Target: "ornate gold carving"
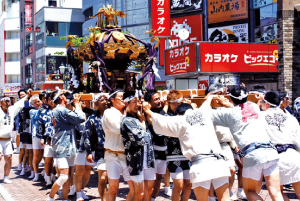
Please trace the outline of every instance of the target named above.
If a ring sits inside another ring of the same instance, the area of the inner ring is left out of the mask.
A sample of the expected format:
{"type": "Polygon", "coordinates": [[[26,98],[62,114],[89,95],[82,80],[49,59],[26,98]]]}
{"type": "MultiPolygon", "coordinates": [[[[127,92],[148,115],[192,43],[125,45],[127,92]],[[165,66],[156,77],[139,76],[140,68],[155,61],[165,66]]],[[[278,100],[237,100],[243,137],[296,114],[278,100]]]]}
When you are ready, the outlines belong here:
{"type": "Polygon", "coordinates": [[[116,25],[118,25],[117,18],[117,16],[122,17],[122,18],[127,16],[127,14],[125,14],[121,11],[116,11],[111,7],[113,6],[108,4],[106,9],[105,4],[102,9],[101,7],[99,10],[94,16],[90,16],[90,18],[94,18],[97,17],[97,23],[96,25],[102,29],[105,28],[119,28],[121,27],[116,25]],[[104,27],[104,16],[106,20],[106,27],[104,27]]]}

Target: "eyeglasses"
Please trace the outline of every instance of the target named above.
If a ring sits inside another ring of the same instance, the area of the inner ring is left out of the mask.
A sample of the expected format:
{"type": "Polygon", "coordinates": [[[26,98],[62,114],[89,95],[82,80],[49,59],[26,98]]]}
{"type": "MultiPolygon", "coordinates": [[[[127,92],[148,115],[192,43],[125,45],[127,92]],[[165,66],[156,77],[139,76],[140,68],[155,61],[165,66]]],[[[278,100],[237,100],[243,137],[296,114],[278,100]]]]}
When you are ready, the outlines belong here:
{"type": "Polygon", "coordinates": [[[289,97],[285,97],[284,100],[290,100],[289,97]]]}
{"type": "Polygon", "coordinates": [[[264,101],[260,101],[260,104],[264,104],[266,102],[264,101]]]}

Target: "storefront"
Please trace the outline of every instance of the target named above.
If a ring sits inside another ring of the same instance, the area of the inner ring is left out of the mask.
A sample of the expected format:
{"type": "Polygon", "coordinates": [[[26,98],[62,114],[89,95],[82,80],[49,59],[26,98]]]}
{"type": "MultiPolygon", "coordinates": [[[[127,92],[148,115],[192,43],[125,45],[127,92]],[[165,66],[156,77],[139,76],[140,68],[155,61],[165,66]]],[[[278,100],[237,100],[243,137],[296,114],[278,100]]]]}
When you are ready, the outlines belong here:
{"type": "Polygon", "coordinates": [[[260,44],[238,43],[222,43],[200,42],[189,43],[189,44],[168,49],[165,50],[165,75],[175,77],[174,86],[175,89],[198,89],[206,88],[210,84],[217,82],[227,85],[233,85],[243,83],[249,88],[254,84],[267,84],[266,88],[277,88],[278,74],[277,65],[278,67],[278,45],[272,44],[260,44]]]}

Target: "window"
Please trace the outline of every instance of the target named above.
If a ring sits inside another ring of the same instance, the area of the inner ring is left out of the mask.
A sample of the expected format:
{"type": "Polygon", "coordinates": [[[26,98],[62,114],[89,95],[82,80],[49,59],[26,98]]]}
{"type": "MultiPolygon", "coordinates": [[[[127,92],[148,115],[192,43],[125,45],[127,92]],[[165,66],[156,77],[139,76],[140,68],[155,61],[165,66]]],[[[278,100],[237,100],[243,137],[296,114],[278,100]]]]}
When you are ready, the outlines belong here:
{"type": "Polygon", "coordinates": [[[58,31],[58,22],[46,22],[46,36],[59,36],[58,31]]]}
{"type": "Polygon", "coordinates": [[[255,0],[256,4],[254,4],[254,36],[255,42],[260,43],[277,43],[277,3],[273,3],[266,5],[261,3],[261,1],[255,0]]]}
{"type": "Polygon", "coordinates": [[[21,12],[20,15],[20,23],[21,31],[23,31],[23,12],[21,12]]]}
{"type": "Polygon", "coordinates": [[[91,7],[87,9],[83,12],[83,14],[85,17],[85,21],[89,20],[90,18],[88,17],[93,16],[93,7],[91,7]]]}
{"type": "Polygon", "coordinates": [[[44,22],[40,24],[36,27],[36,50],[38,50],[43,47],[44,47],[45,35],[45,24],[44,22]]]}
{"type": "Polygon", "coordinates": [[[33,52],[32,43],[32,33],[28,34],[25,38],[25,56],[26,56],[32,53],[33,52]]]}
{"type": "Polygon", "coordinates": [[[258,43],[267,43],[265,42],[272,43],[276,43],[277,37],[277,24],[272,24],[270,25],[269,25],[257,28],[254,30],[255,38],[255,42],[258,43]]]}
{"type": "Polygon", "coordinates": [[[31,84],[32,84],[32,79],[33,71],[32,73],[33,69],[32,71],[32,65],[30,64],[28,65],[26,65],[25,68],[25,83],[26,85],[31,84]]]}
{"type": "Polygon", "coordinates": [[[48,6],[53,7],[57,7],[57,2],[52,0],[49,0],[48,2],[48,6]]]}
{"type": "Polygon", "coordinates": [[[83,36],[82,35],[82,23],[72,22],[71,23],[67,23],[67,35],[77,35],[79,37],[83,36]]]}

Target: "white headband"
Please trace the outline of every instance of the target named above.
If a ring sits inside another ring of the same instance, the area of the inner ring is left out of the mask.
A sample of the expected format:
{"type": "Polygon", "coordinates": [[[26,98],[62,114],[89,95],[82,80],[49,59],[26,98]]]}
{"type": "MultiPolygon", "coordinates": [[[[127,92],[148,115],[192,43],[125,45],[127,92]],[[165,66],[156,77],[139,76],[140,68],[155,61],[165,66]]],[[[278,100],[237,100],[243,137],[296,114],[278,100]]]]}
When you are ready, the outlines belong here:
{"type": "Polygon", "coordinates": [[[243,91],[241,91],[241,95],[238,97],[235,96],[230,93],[229,95],[234,98],[240,100],[241,100],[247,97],[248,95],[248,93],[246,93],[243,91]]]}
{"type": "Polygon", "coordinates": [[[171,103],[175,102],[180,103],[182,102],[183,98],[178,98],[180,99],[172,100],[168,101],[171,103]]]}
{"type": "Polygon", "coordinates": [[[55,96],[52,101],[55,102],[59,96],[60,96],[62,91],[60,90],[62,89],[58,89],[60,88],[56,86],[55,89],[58,90],[57,94],[55,96]]]}
{"type": "Polygon", "coordinates": [[[119,92],[123,92],[123,90],[118,90],[113,93],[109,95],[108,99],[109,99],[114,95],[119,92]]]}
{"type": "Polygon", "coordinates": [[[107,98],[107,94],[103,93],[99,93],[101,94],[98,94],[94,96],[93,97],[93,101],[91,102],[97,102],[102,96],[106,96],[107,98]]]}
{"type": "MultiPolygon", "coordinates": [[[[274,107],[280,107],[277,105],[273,104],[266,100],[265,99],[264,97],[264,101],[270,105],[274,107]]],[[[282,101],[280,104],[281,106],[282,101]]]]}
{"type": "Polygon", "coordinates": [[[124,102],[130,102],[132,99],[137,98],[141,96],[142,96],[142,94],[141,90],[137,90],[136,88],[135,93],[135,95],[130,96],[125,99],[124,102]]]}
{"type": "Polygon", "coordinates": [[[9,100],[10,102],[10,98],[8,97],[4,97],[0,99],[1,103],[3,101],[9,100]]]}

